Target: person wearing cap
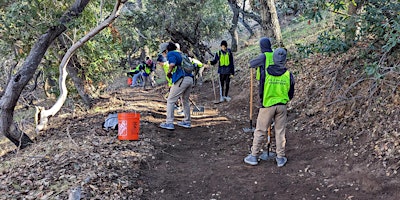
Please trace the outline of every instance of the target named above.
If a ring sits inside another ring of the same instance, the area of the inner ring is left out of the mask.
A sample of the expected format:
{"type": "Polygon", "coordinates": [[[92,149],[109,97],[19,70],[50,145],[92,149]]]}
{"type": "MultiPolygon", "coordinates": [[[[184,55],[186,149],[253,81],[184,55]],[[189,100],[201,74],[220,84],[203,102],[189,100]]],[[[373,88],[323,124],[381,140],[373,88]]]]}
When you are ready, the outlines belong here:
{"type": "Polygon", "coordinates": [[[251,165],[258,165],[258,159],[265,160],[275,155],[268,154],[264,152],[261,152],[262,146],[265,140],[266,133],[268,128],[274,119],[274,125],[276,145],[276,157],[275,159],[279,168],[286,164],[287,160],[285,153],[286,139],[287,108],[286,104],[293,98],[295,82],[293,74],[285,67],[286,61],[286,50],[282,48],[277,48],[273,54],[273,65],[266,66],[267,62],[265,54],[261,53],[258,57],[250,61],[250,68],[256,68],[262,65],[261,71],[266,68],[265,73],[261,73],[260,80],[260,85],[263,85],[263,90],[261,96],[263,97],[262,102],[257,119],[255,133],[254,131],[253,143],[251,148],[251,152],[248,156],[244,158],[244,162],[251,165]]]}
{"type": "Polygon", "coordinates": [[[167,59],[161,54],[159,54],[157,58],[157,65],[162,67],[163,68],[165,73],[165,77],[167,82],[168,87],[171,87],[172,85],[172,79],[167,76],[169,68],[169,65],[167,59]]]}
{"type": "Polygon", "coordinates": [[[229,102],[231,99],[228,95],[229,91],[230,81],[231,78],[233,78],[235,72],[234,69],[234,62],[232,53],[228,46],[227,42],[224,39],[221,43],[221,50],[215,53],[214,59],[212,61],[208,61],[209,64],[214,65],[218,63],[219,63],[218,72],[218,73],[220,77],[220,102],[224,102],[225,101],[229,102]]]}
{"type": "Polygon", "coordinates": [[[170,130],[174,130],[174,106],[178,99],[182,96],[182,100],[184,116],[183,121],[177,123],[177,125],[186,128],[191,128],[190,104],[189,99],[190,93],[192,89],[193,83],[193,77],[192,73],[188,74],[181,68],[182,58],[181,53],[177,51],[177,48],[175,44],[171,42],[167,43],[162,43],[160,46],[160,52],[163,56],[167,58],[169,66],[167,73],[168,78],[171,78],[172,82],[172,86],[171,86],[167,101],[167,113],[166,122],[161,123],[159,127],[170,130]]]}

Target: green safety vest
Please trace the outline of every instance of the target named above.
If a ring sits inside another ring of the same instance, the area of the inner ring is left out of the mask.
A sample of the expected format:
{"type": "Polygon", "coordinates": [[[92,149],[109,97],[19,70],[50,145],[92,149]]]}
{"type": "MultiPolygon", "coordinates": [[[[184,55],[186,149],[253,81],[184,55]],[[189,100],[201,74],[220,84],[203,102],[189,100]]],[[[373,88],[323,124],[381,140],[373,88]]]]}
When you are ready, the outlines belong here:
{"type": "MultiPolygon", "coordinates": [[[[165,72],[166,75],[167,75],[169,69],[169,65],[168,62],[165,62],[163,66],[163,68],[165,72]]],[[[170,79],[170,78],[166,76],[166,78],[168,85],[168,86],[172,86],[173,84],[172,83],[172,79],[170,79]]]]}
{"type": "Polygon", "coordinates": [[[279,76],[274,76],[267,74],[266,75],[264,86],[263,99],[263,106],[265,107],[269,107],[275,105],[279,103],[286,104],[289,100],[288,91],[289,93],[290,85],[290,72],[286,71],[283,75],[279,76]]]}
{"type": "Polygon", "coordinates": [[[131,72],[135,72],[140,71],[140,66],[142,64],[137,65],[137,67],[129,71],[131,72]]]}
{"type": "Polygon", "coordinates": [[[229,58],[229,54],[228,50],[226,54],[224,54],[220,51],[216,54],[218,54],[220,61],[220,66],[229,66],[230,62],[229,58]]]}
{"type": "MultiPolygon", "coordinates": [[[[273,59],[273,52],[266,52],[264,53],[266,58],[265,61],[265,69],[266,71],[269,65],[273,65],[274,64],[273,59]]],[[[256,80],[260,80],[261,73],[260,72],[260,67],[258,67],[256,71],[256,80]]]]}

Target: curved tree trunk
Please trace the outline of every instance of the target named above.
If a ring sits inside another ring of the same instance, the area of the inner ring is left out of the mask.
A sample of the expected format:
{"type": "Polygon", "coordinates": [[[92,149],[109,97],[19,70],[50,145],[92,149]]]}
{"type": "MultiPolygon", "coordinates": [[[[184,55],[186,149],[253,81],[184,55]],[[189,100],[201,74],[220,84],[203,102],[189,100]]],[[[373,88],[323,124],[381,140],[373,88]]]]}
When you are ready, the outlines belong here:
{"type": "Polygon", "coordinates": [[[45,34],[41,35],[37,41],[33,46],[20,70],[13,75],[7,85],[3,95],[0,100],[1,115],[0,122],[0,130],[5,136],[17,146],[23,148],[29,145],[31,141],[27,135],[16,128],[11,128],[14,126],[13,117],[15,107],[23,89],[32,78],[45,53],[54,40],[63,32],[67,29],[65,24],[78,17],[86,6],[90,0],[77,0],[65,14],[59,19],[59,25],[50,28],[45,34]]]}
{"type": "MultiPolygon", "coordinates": [[[[85,105],[90,109],[92,106],[92,99],[86,91],[90,91],[86,89],[85,88],[85,84],[83,80],[79,76],[79,69],[83,69],[83,67],[80,63],[78,57],[75,55],[73,55],[67,65],[67,71],[71,78],[77,91],[85,105]]],[[[67,44],[66,46],[65,37],[60,36],[58,40],[62,49],[66,49],[67,44]]]]}
{"type": "Polygon", "coordinates": [[[250,35],[249,34],[249,39],[253,38],[255,36],[254,32],[248,23],[247,24],[244,18],[240,18],[239,20],[249,33],[250,35]]]}
{"type": "Polygon", "coordinates": [[[58,99],[54,105],[50,109],[46,110],[42,108],[38,108],[37,116],[36,117],[38,120],[36,128],[36,131],[46,130],[49,118],[55,115],[61,108],[65,101],[67,97],[68,91],[66,85],[66,78],[68,74],[67,71],[67,65],[76,50],[96,35],[110,24],[119,16],[119,12],[122,6],[126,1],[117,0],[114,6],[114,9],[111,15],[100,24],[92,30],[86,35],[68,49],[61,62],[59,68],[60,71],[59,80],[60,95],[58,99]]]}

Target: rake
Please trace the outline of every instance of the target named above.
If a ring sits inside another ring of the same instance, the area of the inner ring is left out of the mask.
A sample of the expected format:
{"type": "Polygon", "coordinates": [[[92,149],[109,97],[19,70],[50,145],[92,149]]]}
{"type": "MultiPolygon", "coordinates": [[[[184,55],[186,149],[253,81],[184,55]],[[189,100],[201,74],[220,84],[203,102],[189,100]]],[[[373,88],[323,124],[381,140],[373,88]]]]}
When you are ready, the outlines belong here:
{"type": "Polygon", "coordinates": [[[200,115],[204,114],[205,110],[204,106],[197,106],[190,97],[189,100],[193,105],[194,106],[192,110],[192,115],[200,115]]]}

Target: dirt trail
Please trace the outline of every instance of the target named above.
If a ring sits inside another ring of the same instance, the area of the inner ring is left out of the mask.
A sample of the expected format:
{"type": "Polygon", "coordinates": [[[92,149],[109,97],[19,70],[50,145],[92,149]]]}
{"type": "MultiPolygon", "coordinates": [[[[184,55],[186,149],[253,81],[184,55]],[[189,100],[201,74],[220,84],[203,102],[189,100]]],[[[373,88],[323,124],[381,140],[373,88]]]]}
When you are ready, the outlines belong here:
{"type": "MultiPolygon", "coordinates": [[[[373,164],[373,156],[361,157],[353,156],[339,138],[326,132],[315,133],[303,127],[299,130],[299,125],[312,117],[301,117],[299,109],[293,107],[289,111],[289,120],[287,138],[287,152],[288,162],[286,166],[278,168],[273,160],[260,162],[259,166],[248,166],[242,160],[249,152],[252,141],[252,134],[243,132],[242,128],[248,127],[247,101],[237,94],[243,92],[239,86],[232,84],[232,102],[212,105],[213,95],[209,92],[212,87],[211,83],[207,82],[200,88],[196,88],[193,94],[198,103],[206,106],[206,110],[212,113],[194,117],[192,123],[194,128],[188,129],[177,127],[174,132],[158,128],[158,123],[151,123],[146,126],[142,127],[142,131],[155,133],[149,135],[156,150],[155,159],[151,160],[146,167],[142,169],[141,177],[148,185],[148,190],[143,193],[143,199],[292,199],[399,199],[400,193],[396,188],[397,181],[391,181],[384,176],[384,170],[378,170],[373,164]]],[[[161,121],[166,117],[162,114],[155,117],[161,121]]]]}
{"type": "MultiPolygon", "coordinates": [[[[193,100],[199,105],[205,106],[206,110],[205,115],[193,116],[191,130],[178,127],[172,132],[158,127],[165,118],[166,101],[162,98],[165,91],[162,86],[146,91],[123,86],[111,94],[105,95],[95,103],[95,112],[79,114],[66,112],[51,120],[51,128],[36,139],[36,143],[25,150],[0,157],[0,162],[5,164],[0,171],[0,199],[39,199],[47,196],[51,199],[67,199],[72,188],[81,187],[81,199],[142,199],[146,200],[207,199],[227,199],[231,200],[256,199],[300,200],[317,199],[378,199],[395,200],[400,199],[398,187],[400,180],[386,175],[385,170],[372,151],[363,149],[370,140],[364,135],[348,138],[333,133],[325,129],[326,124],[316,123],[321,119],[318,115],[305,114],[304,108],[289,106],[288,116],[287,151],[288,162],[283,168],[278,168],[273,160],[260,162],[257,166],[246,165],[242,160],[249,152],[252,141],[252,133],[244,133],[242,129],[249,126],[249,92],[246,88],[246,84],[233,80],[230,94],[233,100],[229,103],[213,104],[214,97],[211,81],[205,82],[202,87],[196,87],[192,94],[193,100]],[[141,112],[140,141],[117,141],[117,131],[105,131],[100,127],[109,112],[132,112],[141,112]]],[[[252,119],[256,120],[257,108],[252,119]]],[[[272,137],[272,149],[275,143],[272,137]]]]}

